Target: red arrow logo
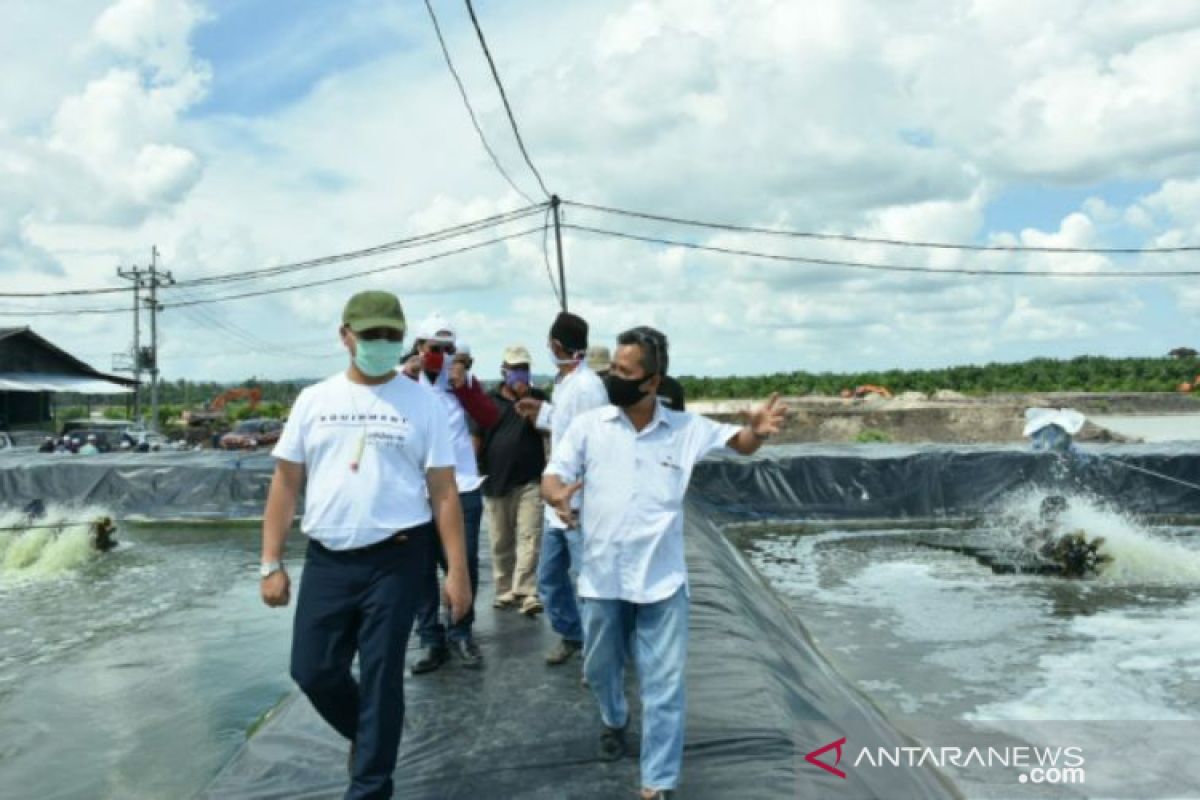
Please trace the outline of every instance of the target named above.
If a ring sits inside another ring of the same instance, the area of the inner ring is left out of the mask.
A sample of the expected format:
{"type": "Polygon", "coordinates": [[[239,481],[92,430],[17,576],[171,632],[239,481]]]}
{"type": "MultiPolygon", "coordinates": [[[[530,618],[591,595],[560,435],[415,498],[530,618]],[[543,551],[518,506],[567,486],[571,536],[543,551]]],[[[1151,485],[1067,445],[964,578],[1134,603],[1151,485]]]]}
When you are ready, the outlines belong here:
{"type": "Polygon", "coordinates": [[[842,779],[846,779],[847,775],[841,770],[836,768],[836,765],[840,763],[843,753],[842,749],[847,740],[846,736],[822,747],[819,749],[808,753],[804,757],[807,762],[829,772],[842,779]],[[829,765],[818,758],[830,750],[836,750],[836,757],[833,765],[829,765]]]}

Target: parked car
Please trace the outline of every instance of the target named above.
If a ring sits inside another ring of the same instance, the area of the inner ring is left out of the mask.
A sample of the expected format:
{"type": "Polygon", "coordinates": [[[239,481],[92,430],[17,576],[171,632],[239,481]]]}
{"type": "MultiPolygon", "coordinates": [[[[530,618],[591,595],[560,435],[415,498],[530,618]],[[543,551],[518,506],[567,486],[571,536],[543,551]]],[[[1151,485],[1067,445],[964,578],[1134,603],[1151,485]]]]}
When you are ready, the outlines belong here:
{"type": "Polygon", "coordinates": [[[84,418],[68,420],[63,423],[62,430],[62,435],[70,435],[74,437],[79,430],[103,430],[110,433],[110,438],[117,439],[123,434],[146,430],[139,422],[124,420],[94,419],[84,418]]]}
{"type": "Polygon", "coordinates": [[[170,441],[165,435],[138,428],[125,431],[121,436],[122,441],[129,442],[129,448],[137,452],[159,451],[172,448],[170,441]]]}
{"type": "Polygon", "coordinates": [[[223,435],[219,440],[220,448],[227,450],[252,449],[260,446],[273,445],[278,441],[283,429],[283,423],[277,420],[269,419],[252,419],[237,423],[233,430],[223,435]]]}

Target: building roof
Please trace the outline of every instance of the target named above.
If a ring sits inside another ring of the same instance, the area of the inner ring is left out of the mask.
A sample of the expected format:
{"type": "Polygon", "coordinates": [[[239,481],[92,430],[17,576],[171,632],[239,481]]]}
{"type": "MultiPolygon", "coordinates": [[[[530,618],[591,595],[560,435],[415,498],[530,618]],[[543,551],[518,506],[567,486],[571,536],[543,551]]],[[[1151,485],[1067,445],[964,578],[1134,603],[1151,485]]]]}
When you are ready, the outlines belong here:
{"type": "Polygon", "coordinates": [[[10,340],[20,338],[26,345],[46,351],[54,356],[62,363],[65,370],[59,370],[53,373],[29,372],[0,372],[0,378],[10,385],[10,389],[17,390],[15,384],[26,385],[25,391],[79,391],[83,393],[100,393],[104,383],[114,384],[122,388],[118,391],[130,389],[138,385],[135,380],[102,372],[58,347],[26,326],[0,328],[0,348],[14,343],[10,340]]]}

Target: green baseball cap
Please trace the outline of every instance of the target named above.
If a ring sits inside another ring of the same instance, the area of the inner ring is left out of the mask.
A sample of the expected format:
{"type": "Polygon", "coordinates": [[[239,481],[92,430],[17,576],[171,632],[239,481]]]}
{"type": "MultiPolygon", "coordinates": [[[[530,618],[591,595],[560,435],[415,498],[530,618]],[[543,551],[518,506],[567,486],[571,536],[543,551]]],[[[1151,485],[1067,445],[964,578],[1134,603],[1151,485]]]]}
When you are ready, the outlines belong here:
{"type": "Polygon", "coordinates": [[[406,320],[399,300],[393,293],[382,291],[364,291],[356,294],[349,299],[343,311],[343,323],[356,333],[375,328],[388,328],[398,330],[402,333],[406,331],[406,320]]]}

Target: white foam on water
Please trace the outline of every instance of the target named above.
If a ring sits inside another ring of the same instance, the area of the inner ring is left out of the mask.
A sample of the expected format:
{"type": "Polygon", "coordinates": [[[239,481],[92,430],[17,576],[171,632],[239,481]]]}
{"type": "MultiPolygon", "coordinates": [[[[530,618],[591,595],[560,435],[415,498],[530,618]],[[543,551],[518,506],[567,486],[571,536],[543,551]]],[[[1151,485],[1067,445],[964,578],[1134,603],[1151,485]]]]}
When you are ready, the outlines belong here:
{"type": "MultiPolygon", "coordinates": [[[[1200,550],[1188,547],[1161,534],[1112,508],[1085,496],[1067,495],[1069,507],[1062,517],[1061,528],[1064,532],[1083,531],[1089,539],[1104,538],[1098,551],[1113,559],[1094,580],[1107,585],[1200,585],[1200,550]]],[[[1004,524],[996,532],[998,536],[1011,535],[1015,541],[1021,525],[1037,526],[1041,502],[1048,494],[1040,489],[1015,494],[1004,506],[1000,517],[1004,524]]]]}
{"type": "Polygon", "coordinates": [[[50,506],[42,517],[32,520],[23,512],[11,511],[0,514],[0,577],[9,582],[47,578],[80,568],[98,555],[91,542],[91,524],[95,519],[112,515],[107,510],[97,507],[71,508],[50,506]]]}
{"type": "Polygon", "coordinates": [[[1126,608],[1073,619],[1069,627],[1072,649],[1044,654],[1037,661],[1038,686],[1018,697],[984,705],[966,717],[975,720],[1196,720],[1196,711],[1182,706],[1180,689],[1200,679],[1200,601],[1193,601],[1174,608],[1126,608]]]}

